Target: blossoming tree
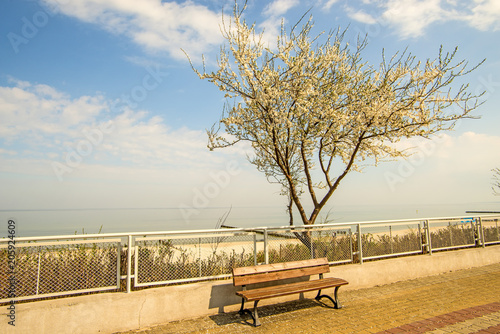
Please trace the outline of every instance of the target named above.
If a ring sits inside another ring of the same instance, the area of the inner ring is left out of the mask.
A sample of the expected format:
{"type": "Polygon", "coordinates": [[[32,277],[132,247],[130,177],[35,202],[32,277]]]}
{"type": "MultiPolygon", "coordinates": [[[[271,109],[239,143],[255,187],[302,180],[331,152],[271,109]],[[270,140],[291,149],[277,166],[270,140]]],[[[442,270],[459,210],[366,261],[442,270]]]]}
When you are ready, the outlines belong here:
{"type": "Polygon", "coordinates": [[[360,162],[372,162],[376,165],[379,161],[408,156],[408,151],[399,149],[394,144],[403,138],[420,137],[428,138],[437,133],[452,129],[457,120],[474,117],[470,113],[479,106],[478,95],[469,94],[467,85],[452,88],[453,81],[475,69],[469,67],[466,61],[453,62],[457,50],[445,54],[441,49],[436,59],[422,62],[406,52],[397,54],[388,60],[384,57],[379,67],[369,66],[361,57],[367,41],[359,39],[354,47],[344,42],[346,31],[338,30],[328,35],[320,34],[311,37],[313,24],[311,19],[298,26],[302,20],[287,32],[283,23],[275,46],[269,48],[262,32],[257,32],[254,24],[249,26],[243,18],[244,9],[235,5],[230,23],[225,23],[221,29],[226,42],[221,48],[216,71],[198,70],[191,64],[198,76],[216,85],[232,103],[227,103],[220,121],[208,131],[210,149],[222,148],[234,145],[239,142],[249,142],[255,154],[248,159],[273,182],[279,183],[287,200],[289,224],[293,225],[297,214],[304,225],[314,224],[323,208],[349,172],[359,170],[360,162]]]}

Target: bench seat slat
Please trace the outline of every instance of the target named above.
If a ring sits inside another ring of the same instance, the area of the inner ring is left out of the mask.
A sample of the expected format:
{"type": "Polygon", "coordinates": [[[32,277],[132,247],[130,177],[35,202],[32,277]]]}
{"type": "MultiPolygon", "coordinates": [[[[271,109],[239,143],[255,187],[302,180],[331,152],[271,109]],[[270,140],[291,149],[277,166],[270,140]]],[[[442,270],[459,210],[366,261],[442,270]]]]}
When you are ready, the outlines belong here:
{"type": "Polygon", "coordinates": [[[345,285],[349,282],[339,278],[324,278],[324,279],[286,284],[243,291],[237,291],[236,294],[248,301],[252,301],[276,297],[292,294],[311,291],[345,285]]]}
{"type": "Polygon", "coordinates": [[[239,286],[280,280],[307,276],[324,273],[328,273],[330,269],[327,263],[326,265],[287,270],[270,272],[268,273],[262,273],[251,275],[238,276],[234,276],[233,279],[234,286],[239,286]]]}
{"type": "Polygon", "coordinates": [[[328,264],[327,258],[320,258],[316,259],[296,261],[281,263],[263,265],[233,268],[233,276],[239,276],[251,274],[265,273],[277,271],[281,271],[285,269],[295,269],[314,266],[319,266],[323,265],[328,264]]]}

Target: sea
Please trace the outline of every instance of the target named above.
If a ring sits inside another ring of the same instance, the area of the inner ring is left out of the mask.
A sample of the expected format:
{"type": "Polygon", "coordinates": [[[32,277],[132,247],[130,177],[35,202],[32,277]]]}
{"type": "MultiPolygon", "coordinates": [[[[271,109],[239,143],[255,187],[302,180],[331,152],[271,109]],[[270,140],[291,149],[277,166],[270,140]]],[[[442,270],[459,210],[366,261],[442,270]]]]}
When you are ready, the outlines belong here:
{"type": "MultiPolygon", "coordinates": [[[[229,226],[246,228],[257,227],[275,227],[288,225],[288,217],[285,206],[255,207],[231,207],[209,207],[196,209],[170,208],[104,208],[58,209],[7,210],[0,210],[0,237],[6,237],[9,232],[9,226],[15,221],[15,237],[53,236],[83,234],[170,231],[211,229],[218,228],[221,224],[229,226]]],[[[500,212],[500,201],[492,202],[462,203],[457,204],[385,205],[335,205],[329,208],[325,208],[318,222],[341,223],[351,223],[372,221],[413,219],[441,217],[471,217],[479,214],[466,212],[473,211],[500,212]]],[[[300,225],[299,216],[295,217],[296,225],[300,225]]]]}

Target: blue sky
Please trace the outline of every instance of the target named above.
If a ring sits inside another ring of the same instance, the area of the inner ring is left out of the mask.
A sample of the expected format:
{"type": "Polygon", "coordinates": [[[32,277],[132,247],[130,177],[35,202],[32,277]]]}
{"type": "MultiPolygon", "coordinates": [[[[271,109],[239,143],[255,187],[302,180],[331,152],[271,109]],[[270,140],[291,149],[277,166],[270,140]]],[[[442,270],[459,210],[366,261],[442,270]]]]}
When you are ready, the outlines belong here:
{"type": "MultiPolygon", "coordinates": [[[[209,207],[274,206],[285,205],[277,187],[268,183],[245,159],[248,148],[242,145],[227,150],[208,152],[205,130],[218,120],[224,103],[223,94],[209,83],[202,81],[193,73],[181,48],[187,51],[198,67],[203,53],[210,69],[223,42],[219,29],[221,10],[231,13],[232,1],[218,0],[191,1],[129,0],[5,0],[0,3],[0,210],[23,209],[114,208],[178,208],[184,217],[194,216],[197,209],[209,207]]],[[[347,39],[353,42],[358,34],[368,34],[369,44],[364,53],[365,60],[377,67],[383,48],[388,56],[406,48],[419,59],[436,58],[441,44],[448,52],[459,46],[458,58],[475,64],[486,58],[484,65],[465,78],[471,93],[485,91],[485,102],[476,112],[482,119],[462,121],[454,131],[432,141],[412,140],[400,144],[415,147],[416,156],[407,161],[395,161],[350,174],[332,200],[331,205],[366,205],[452,203],[499,201],[491,192],[492,168],[500,167],[500,44],[500,2],[496,0],[362,0],[358,1],[330,0],[292,0],[249,1],[245,18],[265,30],[270,39],[277,32],[282,18],[289,24],[295,23],[308,8],[314,18],[316,32],[349,27],[347,39]]]]}

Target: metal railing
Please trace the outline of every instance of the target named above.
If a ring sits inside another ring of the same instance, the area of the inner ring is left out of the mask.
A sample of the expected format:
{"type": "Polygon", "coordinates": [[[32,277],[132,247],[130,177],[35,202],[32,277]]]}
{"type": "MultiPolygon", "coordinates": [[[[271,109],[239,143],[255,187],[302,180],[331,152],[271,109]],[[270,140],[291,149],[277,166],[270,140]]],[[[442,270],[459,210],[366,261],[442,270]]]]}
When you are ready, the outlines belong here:
{"type": "Polygon", "coordinates": [[[0,303],[102,291],[131,291],[135,288],[176,283],[229,278],[233,267],[301,260],[310,258],[327,257],[331,265],[338,264],[358,263],[390,257],[432,253],[438,251],[470,247],[482,247],[500,243],[499,215],[489,216],[438,218],[349,223],[291,227],[272,227],[159,232],[104,234],[14,238],[15,262],[9,261],[9,239],[0,239],[0,303]]]}

